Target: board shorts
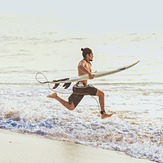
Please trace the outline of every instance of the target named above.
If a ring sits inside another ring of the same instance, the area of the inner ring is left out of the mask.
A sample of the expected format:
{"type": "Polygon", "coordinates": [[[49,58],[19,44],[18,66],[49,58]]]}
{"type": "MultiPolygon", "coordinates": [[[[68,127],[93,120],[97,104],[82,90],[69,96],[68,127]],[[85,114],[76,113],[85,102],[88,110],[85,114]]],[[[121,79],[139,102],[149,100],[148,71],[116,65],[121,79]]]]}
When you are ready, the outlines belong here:
{"type": "Polygon", "coordinates": [[[82,82],[80,82],[76,83],[73,87],[73,93],[69,96],[68,101],[69,99],[69,103],[73,103],[75,107],[76,107],[83,98],[85,95],[90,95],[95,96],[97,92],[97,88],[93,87],[95,86],[83,84],[82,82]]]}

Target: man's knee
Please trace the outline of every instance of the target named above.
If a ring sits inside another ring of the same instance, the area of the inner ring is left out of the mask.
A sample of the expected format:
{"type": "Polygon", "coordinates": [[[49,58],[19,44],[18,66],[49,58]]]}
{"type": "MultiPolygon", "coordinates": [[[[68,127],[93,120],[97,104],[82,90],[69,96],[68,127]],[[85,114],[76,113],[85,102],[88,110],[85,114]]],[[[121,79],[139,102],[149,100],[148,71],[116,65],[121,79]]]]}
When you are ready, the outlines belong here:
{"type": "Polygon", "coordinates": [[[98,89],[96,95],[99,97],[104,97],[104,92],[103,92],[99,90],[98,89]]]}
{"type": "Polygon", "coordinates": [[[74,110],[76,108],[74,104],[72,103],[71,102],[69,109],[70,110],[74,110]]]}
{"type": "Polygon", "coordinates": [[[104,92],[100,91],[100,96],[104,97],[104,92]]]}

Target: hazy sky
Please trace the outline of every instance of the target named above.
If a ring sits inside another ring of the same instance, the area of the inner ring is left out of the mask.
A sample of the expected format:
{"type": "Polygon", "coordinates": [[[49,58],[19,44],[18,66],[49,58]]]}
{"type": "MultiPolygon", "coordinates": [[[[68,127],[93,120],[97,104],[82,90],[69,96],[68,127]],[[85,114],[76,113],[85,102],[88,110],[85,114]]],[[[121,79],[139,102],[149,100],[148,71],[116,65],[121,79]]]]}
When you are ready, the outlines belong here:
{"type": "Polygon", "coordinates": [[[66,20],[75,25],[92,30],[125,31],[139,32],[139,31],[159,32],[163,30],[163,0],[0,0],[0,16],[9,15],[17,15],[21,16],[23,15],[37,17],[45,17],[54,18],[60,20],[66,20]]]}

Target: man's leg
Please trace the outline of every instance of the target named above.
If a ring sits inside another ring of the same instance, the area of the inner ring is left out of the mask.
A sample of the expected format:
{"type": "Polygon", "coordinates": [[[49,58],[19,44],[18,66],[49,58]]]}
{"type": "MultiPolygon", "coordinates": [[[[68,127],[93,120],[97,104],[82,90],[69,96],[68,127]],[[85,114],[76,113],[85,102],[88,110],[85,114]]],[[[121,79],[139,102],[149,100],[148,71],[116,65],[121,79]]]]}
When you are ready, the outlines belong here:
{"type": "Polygon", "coordinates": [[[57,100],[58,101],[69,110],[74,110],[75,108],[74,104],[72,103],[70,103],[64,100],[57,95],[57,93],[53,93],[53,94],[46,96],[49,98],[53,98],[57,100]]]}
{"type": "Polygon", "coordinates": [[[97,91],[96,96],[100,97],[99,98],[99,101],[101,110],[100,114],[101,112],[101,117],[102,119],[107,118],[112,116],[112,114],[106,114],[105,112],[104,105],[105,107],[104,100],[104,93],[102,91],[98,90],[97,91]]]}

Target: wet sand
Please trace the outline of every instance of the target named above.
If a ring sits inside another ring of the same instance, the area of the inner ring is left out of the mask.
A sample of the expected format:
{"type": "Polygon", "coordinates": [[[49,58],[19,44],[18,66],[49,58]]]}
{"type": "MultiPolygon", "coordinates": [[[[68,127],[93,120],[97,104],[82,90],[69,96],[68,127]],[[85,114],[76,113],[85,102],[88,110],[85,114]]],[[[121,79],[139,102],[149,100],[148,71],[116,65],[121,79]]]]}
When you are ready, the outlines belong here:
{"type": "Polygon", "coordinates": [[[1,148],[0,157],[0,162],[5,163],[91,163],[89,162],[98,163],[100,162],[105,163],[149,163],[152,161],[141,159],[139,159],[133,158],[122,153],[108,150],[94,148],[86,146],[70,143],[61,141],[57,141],[44,138],[39,136],[33,135],[22,134],[16,133],[1,129],[0,132],[0,144],[1,148]]]}

